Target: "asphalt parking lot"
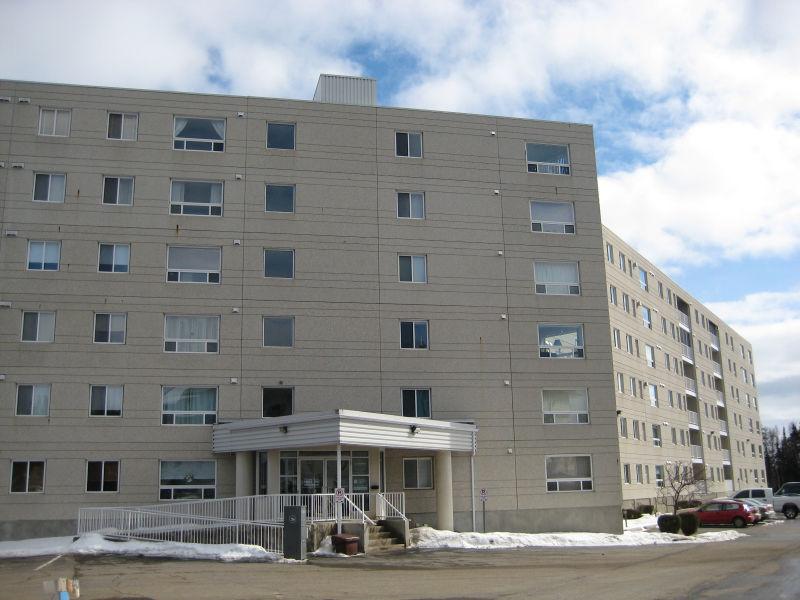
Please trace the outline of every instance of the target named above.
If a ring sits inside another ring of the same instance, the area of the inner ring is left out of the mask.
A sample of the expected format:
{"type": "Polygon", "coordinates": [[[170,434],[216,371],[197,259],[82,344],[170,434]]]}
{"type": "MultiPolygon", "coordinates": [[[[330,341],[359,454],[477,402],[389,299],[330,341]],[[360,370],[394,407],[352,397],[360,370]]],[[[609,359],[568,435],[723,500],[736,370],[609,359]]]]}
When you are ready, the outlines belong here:
{"type": "Polygon", "coordinates": [[[64,556],[43,567],[52,556],[0,561],[0,599],[44,599],[42,582],[60,577],[79,577],[82,600],[206,599],[227,600],[302,599],[513,599],[559,599],[582,598],[623,600],[628,599],[700,600],[709,598],[790,600],[800,599],[800,520],[746,528],[747,537],[729,542],[635,547],[535,549],[480,551],[410,551],[403,554],[348,558],[313,558],[305,564],[228,563],[105,557],[82,557],[64,556]]]}

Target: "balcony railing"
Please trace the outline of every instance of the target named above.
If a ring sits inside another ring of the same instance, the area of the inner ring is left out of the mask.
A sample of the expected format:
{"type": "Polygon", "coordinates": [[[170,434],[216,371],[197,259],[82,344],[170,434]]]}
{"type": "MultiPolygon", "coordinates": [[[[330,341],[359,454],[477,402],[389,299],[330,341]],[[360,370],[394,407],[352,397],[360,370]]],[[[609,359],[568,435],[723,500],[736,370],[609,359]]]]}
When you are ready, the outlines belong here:
{"type": "Polygon", "coordinates": [[[691,448],[691,455],[693,460],[702,460],[703,457],[702,446],[698,445],[692,445],[691,448]]]}
{"type": "Polygon", "coordinates": [[[731,461],[731,451],[728,449],[723,449],[722,452],[722,459],[723,461],[727,461],[729,464],[731,461]]]}
{"type": "Polygon", "coordinates": [[[720,346],[720,342],[719,337],[716,333],[711,333],[711,345],[714,349],[719,350],[720,346]]]}
{"type": "Polygon", "coordinates": [[[697,412],[693,411],[688,411],[688,416],[689,424],[692,425],[700,427],[699,426],[699,415],[697,412]]]}
{"type": "Polygon", "coordinates": [[[723,392],[719,390],[715,390],[715,394],[718,406],[724,407],[725,405],[724,392],[723,392]]]}
{"type": "Polygon", "coordinates": [[[693,362],[694,359],[694,352],[692,347],[686,344],[681,343],[681,354],[683,358],[686,358],[693,362]]]}
{"type": "Polygon", "coordinates": [[[696,396],[697,390],[696,382],[692,378],[684,377],[685,389],[688,392],[696,396]]]}
{"type": "Polygon", "coordinates": [[[720,421],[719,426],[721,436],[722,435],[728,435],[728,427],[726,422],[724,421],[720,421]]]}
{"type": "Polygon", "coordinates": [[[712,369],[713,373],[716,377],[722,377],[722,369],[721,364],[717,362],[712,360],[712,365],[713,365],[712,369]]]}
{"type": "Polygon", "coordinates": [[[679,312],[679,319],[680,325],[684,326],[687,330],[691,330],[691,321],[689,316],[682,312],[679,312]]]}

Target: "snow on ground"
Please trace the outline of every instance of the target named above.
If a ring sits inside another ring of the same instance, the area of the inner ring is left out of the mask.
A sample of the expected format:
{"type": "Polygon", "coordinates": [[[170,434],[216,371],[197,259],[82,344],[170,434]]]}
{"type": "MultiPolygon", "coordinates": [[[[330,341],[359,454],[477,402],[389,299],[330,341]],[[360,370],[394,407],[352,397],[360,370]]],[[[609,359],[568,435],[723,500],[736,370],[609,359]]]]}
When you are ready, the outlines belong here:
{"type": "Polygon", "coordinates": [[[656,532],[628,531],[620,535],[604,533],[548,533],[534,534],[501,532],[483,533],[440,531],[427,527],[421,527],[411,531],[412,546],[421,549],[506,549],[528,547],[568,547],[617,546],[635,546],[678,543],[701,543],[734,540],[746,535],[737,531],[723,530],[688,536],[656,532]]]}
{"type": "Polygon", "coordinates": [[[107,540],[98,534],[90,533],[82,536],[73,542],[73,536],[0,542],[0,558],[10,558],[66,554],[95,555],[109,554],[154,557],[232,561],[277,561],[278,556],[265,550],[259,546],[239,544],[194,544],[171,542],[155,542],[132,540],[119,542],[107,540]]]}
{"type": "Polygon", "coordinates": [[[635,519],[623,520],[624,531],[643,531],[646,529],[652,529],[657,528],[657,521],[659,514],[642,514],[641,518],[635,519]]]}
{"type": "MultiPolygon", "coordinates": [[[[348,558],[351,556],[344,554],[335,552],[333,545],[331,536],[326,536],[321,543],[320,547],[315,551],[311,553],[311,556],[320,557],[348,558]]],[[[359,553],[354,556],[363,555],[359,553]]]]}

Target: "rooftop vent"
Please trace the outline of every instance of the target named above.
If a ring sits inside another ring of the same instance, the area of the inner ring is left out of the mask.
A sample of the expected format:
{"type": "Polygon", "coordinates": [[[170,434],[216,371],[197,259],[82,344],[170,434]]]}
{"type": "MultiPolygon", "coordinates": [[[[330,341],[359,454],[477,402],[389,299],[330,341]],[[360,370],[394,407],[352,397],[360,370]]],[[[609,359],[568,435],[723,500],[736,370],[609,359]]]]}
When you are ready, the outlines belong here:
{"type": "Polygon", "coordinates": [[[320,74],[313,99],[317,102],[366,106],[377,106],[377,81],[371,78],[325,74],[320,74]]]}

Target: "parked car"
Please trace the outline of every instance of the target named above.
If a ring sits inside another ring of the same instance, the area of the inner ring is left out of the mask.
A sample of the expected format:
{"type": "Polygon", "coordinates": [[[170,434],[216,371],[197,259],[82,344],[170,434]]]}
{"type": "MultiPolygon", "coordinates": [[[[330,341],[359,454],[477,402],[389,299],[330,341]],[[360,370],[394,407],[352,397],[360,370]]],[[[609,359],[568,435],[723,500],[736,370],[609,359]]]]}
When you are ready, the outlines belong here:
{"type": "Polygon", "coordinates": [[[751,498],[750,502],[754,503],[759,506],[762,516],[765,520],[774,519],[778,516],[777,515],[772,504],[765,500],[755,498],[751,498]]]}
{"type": "Polygon", "coordinates": [[[772,499],[773,507],[776,512],[781,512],[788,519],[795,519],[800,511],[800,482],[787,482],[775,493],[772,499]]]}
{"type": "Polygon", "coordinates": [[[687,511],[694,511],[702,526],[713,525],[732,525],[738,528],[746,527],[749,524],[755,523],[756,517],[753,510],[741,501],[735,500],[716,500],[705,503],[696,509],[687,509],[687,511]]]}
{"type": "Polygon", "coordinates": [[[766,488],[754,488],[742,489],[732,496],[733,499],[738,500],[753,498],[756,499],[764,499],[771,500],[773,496],[773,489],[764,487],[766,488]]]}
{"type": "Polygon", "coordinates": [[[734,499],[728,498],[717,498],[716,501],[736,501],[744,503],[755,511],[755,515],[757,516],[756,523],[771,518],[775,518],[775,513],[771,505],[753,498],[738,498],[734,499]]]}

